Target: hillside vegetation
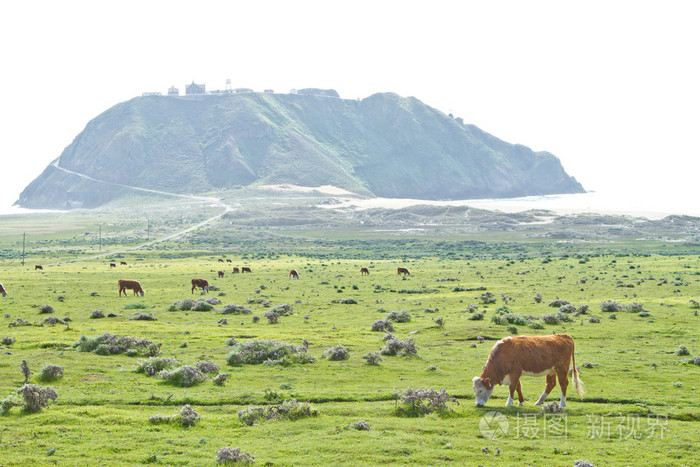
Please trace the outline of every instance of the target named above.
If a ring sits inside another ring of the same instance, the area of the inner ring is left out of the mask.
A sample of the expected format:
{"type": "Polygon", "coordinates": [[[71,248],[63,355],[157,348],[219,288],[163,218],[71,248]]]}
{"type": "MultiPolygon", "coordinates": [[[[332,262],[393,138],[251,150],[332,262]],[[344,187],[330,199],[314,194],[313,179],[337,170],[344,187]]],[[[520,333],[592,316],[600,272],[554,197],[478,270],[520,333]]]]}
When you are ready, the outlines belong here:
{"type": "Polygon", "coordinates": [[[431,199],[465,199],[583,192],[582,186],[566,173],[554,155],[507,143],[477,128],[450,117],[412,97],[406,98],[390,93],[376,94],[361,100],[340,99],[327,93],[274,94],[250,93],[177,97],[152,96],[138,97],[116,105],[89,122],[86,127],[51,165],[21,193],[17,204],[29,208],[55,208],[96,207],[125,196],[124,185],[181,193],[202,193],[242,186],[287,183],[305,186],[333,185],[362,195],[387,197],[431,199]],[[56,163],[62,168],[115,184],[107,185],[55,168],[56,163]]]}

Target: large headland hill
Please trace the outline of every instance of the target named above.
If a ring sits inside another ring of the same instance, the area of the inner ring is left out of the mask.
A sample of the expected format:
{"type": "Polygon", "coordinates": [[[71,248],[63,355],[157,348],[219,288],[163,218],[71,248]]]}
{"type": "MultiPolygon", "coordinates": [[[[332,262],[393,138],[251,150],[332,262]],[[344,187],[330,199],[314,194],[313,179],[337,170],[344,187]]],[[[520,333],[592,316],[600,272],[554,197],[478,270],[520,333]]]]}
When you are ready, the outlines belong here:
{"type": "Polygon", "coordinates": [[[272,184],[289,184],[312,187],[331,185],[365,196],[435,200],[497,198],[584,192],[583,186],[565,172],[558,158],[547,152],[536,152],[522,145],[508,143],[482,130],[431,107],[413,97],[403,97],[393,93],[378,93],[363,99],[343,99],[333,90],[308,89],[289,94],[250,92],[177,96],[145,95],[117,104],[94,118],[63,152],[21,193],[16,204],[24,208],[49,209],[96,208],[131,193],[127,186],[178,193],[198,194],[231,188],[272,184]]]}

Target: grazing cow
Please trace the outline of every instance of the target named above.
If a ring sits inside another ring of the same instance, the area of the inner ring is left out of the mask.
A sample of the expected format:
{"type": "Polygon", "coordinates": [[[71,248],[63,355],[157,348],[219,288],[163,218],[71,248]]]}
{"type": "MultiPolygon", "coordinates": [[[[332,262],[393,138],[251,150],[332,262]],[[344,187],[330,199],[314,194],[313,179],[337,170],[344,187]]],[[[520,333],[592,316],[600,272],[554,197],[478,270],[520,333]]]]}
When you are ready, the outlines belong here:
{"type": "Polygon", "coordinates": [[[222,262],[223,264],[224,260],[220,258],[219,260],[218,258],[218,262],[222,262]]]}
{"type": "Polygon", "coordinates": [[[6,291],[2,284],[0,284],[0,295],[1,293],[4,298],[6,295],[6,291]]]}
{"type": "Polygon", "coordinates": [[[121,260],[120,265],[127,265],[127,263],[123,261],[122,262],[121,260]]]}
{"type": "Polygon", "coordinates": [[[397,270],[397,274],[401,275],[402,273],[405,277],[405,275],[410,275],[410,273],[408,269],[404,267],[398,267],[397,270]]]}
{"type": "Polygon", "coordinates": [[[110,263],[109,266],[110,268],[115,267],[116,267],[116,264],[114,263],[110,263]]]}
{"type": "Polygon", "coordinates": [[[568,383],[569,362],[573,362],[573,383],[579,395],[583,396],[583,386],[576,368],[574,354],[574,342],[571,336],[567,334],[557,334],[559,335],[506,337],[497,342],[493,347],[481,375],[473,378],[473,387],[477,406],[483,406],[489,400],[496,384],[501,385],[509,385],[509,397],[505,406],[513,405],[514,390],[518,393],[519,405],[523,405],[524,399],[521,390],[520,376],[546,376],[546,386],[544,392],[534,405],[541,405],[555,386],[558,377],[562,394],[560,404],[562,408],[566,405],[566,394],[568,383]]]}
{"type": "Polygon", "coordinates": [[[232,273],[240,273],[240,269],[237,267],[233,267],[232,273]]]}
{"type": "Polygon", "coordinates": [[[228,263],[232,263],[232,260],[228,259],[225,261],[228,263]]]}
{"type": "Polygon", "coordinates": [[[241,273],[252,273],[251,269],[248,267],[242,267],[241,269],[241,273]]]}
{"type": "Polygon", "coordinates": [[[370,274],[369,269],[365,267],[361,267],[361,275],[368,275],[370,274]]]}
{"type": "Polygon", "coordinates": [[[145,293],[139,282],[134,280],[118,280],[119,288],[119,296],[121,297],[122,291],[126,297],[127,295],[126,290],[133,290],[134,295],[139,294],[143,297],[145,293]]]}
{"type": "Polygon", "coordinates": [[[296,270],[295,269],[291,269],[289,273],[289,276],[290,278],[299,279],[299,276],[296,270]]]}
{"type": "Polygon", "coordinates": [[[192,288],[192,294],[196,288],[201,288],[202,290],[202,294],[206,293],[208,291],[209,285],[207,280],[199,278],[194,278],[191,280],[192,288]]]}
{"type": "Polygon", "coordinates": [[[43,270],[43,267],[40,265],[35,265],[35,270],[43,270]]]}
{"type": "Polygon", "coordinates": [[[218,273],[218,278],[223,278],[224,276],[224,271],[219,270],[218,273]]]}

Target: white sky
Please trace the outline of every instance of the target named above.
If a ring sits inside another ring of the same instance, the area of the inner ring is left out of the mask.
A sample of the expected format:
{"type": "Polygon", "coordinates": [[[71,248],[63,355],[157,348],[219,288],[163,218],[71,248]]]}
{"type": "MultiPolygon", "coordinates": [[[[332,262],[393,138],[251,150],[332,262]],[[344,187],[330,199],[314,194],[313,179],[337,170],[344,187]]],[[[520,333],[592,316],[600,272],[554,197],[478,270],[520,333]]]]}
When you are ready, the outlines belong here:
{"type": "Polygon", "coordinates": [[[223,1],[201,0],[40,1],[24,0],[3,3],[0,12],[0,93],[0,206],[14,203],[22,189],[63,151],[92,118],[114,105],[148,91],[164,92],[173,84],[183,92],[186,82],[205,83],[208,90],[223,89],[229,77],[234,87],[271,88],[278,92],[307,87],[334,88],[345,98],[364,98],[376,92],[390,91],[420,99],[427,104],[472,123],[502,139],[555,153],[568,171],[590,190],[618,190],[672,202],[697,197],[696,183],[700,161],[697,139],[700,127],[700,1],[473,1],[287,0],[223,1]]]}

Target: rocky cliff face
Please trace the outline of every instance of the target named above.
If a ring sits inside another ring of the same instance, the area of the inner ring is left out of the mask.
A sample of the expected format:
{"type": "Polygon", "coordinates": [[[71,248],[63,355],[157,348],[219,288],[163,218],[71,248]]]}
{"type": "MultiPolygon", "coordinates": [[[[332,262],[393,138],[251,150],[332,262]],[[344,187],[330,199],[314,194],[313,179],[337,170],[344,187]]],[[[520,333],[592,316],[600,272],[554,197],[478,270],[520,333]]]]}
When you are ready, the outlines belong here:
{"type": "Polygon", "coordinates": [[[218,189],[255,184],[287,183],[305,186],[333,185],[364,195],[429,199],[465,199],[583,192],[581,185],[564,171],[558,159],[551,154],[504,142],[472,125],[466,125],[412,98],[404,98],[391,93],[377,94],[362,100],[339,99],[334,92],[289,94],[252,93],[178,97],[153,96],[141,97],[116,105],[92,120],[63,152],[57,161],[60,167],[114,184],[104,184],[60,170],[51,165],[22,192],[17,204],[29,208],[47,208],[96,207],[124,195],[127,190],[118,184],[181,193],[202,193],[218,189]]]}

